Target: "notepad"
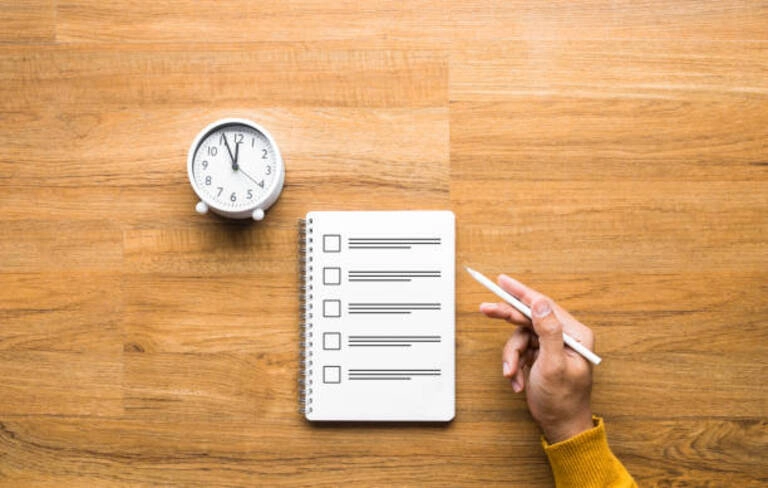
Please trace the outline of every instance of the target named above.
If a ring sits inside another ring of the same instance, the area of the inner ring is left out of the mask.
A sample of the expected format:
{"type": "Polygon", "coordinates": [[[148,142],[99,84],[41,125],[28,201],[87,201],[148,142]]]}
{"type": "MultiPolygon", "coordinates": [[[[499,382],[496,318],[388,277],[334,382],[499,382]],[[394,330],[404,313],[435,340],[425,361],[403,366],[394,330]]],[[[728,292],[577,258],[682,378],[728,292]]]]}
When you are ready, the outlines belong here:
{"type": "Polygon", "coordinates": [[[451,211],[341,211],[337,212],[310,212],[300,223],[300,263],[302,279],[302,331],[300,367],[299,409],[309,421],[451,421],[455,411],[455,266],[455,217],[451,211]]]}

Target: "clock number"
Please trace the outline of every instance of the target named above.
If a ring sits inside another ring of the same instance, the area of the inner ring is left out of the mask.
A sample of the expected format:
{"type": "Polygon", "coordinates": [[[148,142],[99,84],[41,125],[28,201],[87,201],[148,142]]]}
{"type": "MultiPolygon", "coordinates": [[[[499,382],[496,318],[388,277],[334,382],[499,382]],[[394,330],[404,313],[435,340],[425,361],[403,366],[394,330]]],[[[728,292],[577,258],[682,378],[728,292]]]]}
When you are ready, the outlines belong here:
{"type": "Polygon", "coordinates": [[[202,165],[203,169],[207,169],[208,163],[207,159],[206,161],[205,159],[203,162],[202,160],[202,165]]]}
{"type": "Polygon", "coordinates": [[[253,195],[253,191],[252,189],[248,189],[247,192],[247,199],[252,199],[253,195]]]}
{"type": "Polygon", "coordinates": [[[267,165],[265,170],[265,174],[267,175],[271,175],[272,173],[271,166],[267,165]]]}
{"type": "Polygon", "coordinates": [[[256,184],[262,188],[264,188],[264,180],[262,180],[256,184]]]}
{"type": "Polygon", "coordinates": [[[207,151],[208,155],[211,156],[216,156],[218,151],[218,150],[216,147],[212,146],[208,146],[207,151]]]}
{"type": "Polygon", "coordinates": [[[240,144],[243,142],[244,138],[243,134],[239,133],[238,134],[234,134],[234,143],[236,144],[240,144]]]}
{"type": "Polygon", "coordinates": [[[267,149],[262,149],[262,159],[264,160],[268,159],[268,153],[267,149]]]}
{"type": "Polygon", "coordinates": [[[205,181],[206,185],[210,186],[212,183],[212,178],[211,176],[207,176],[205,179],[205,181]]]}
{"type": "Polygon", "coordinates": [[[217,197],[220,196],[223,191],[223,187],[217,187],[218,190],[217,197]]]}
{"type": "Polygon", "coordinates": [[[234,191],[230,196],[230,201],[235,202],[237,199],[236,194],[234,191]]]}

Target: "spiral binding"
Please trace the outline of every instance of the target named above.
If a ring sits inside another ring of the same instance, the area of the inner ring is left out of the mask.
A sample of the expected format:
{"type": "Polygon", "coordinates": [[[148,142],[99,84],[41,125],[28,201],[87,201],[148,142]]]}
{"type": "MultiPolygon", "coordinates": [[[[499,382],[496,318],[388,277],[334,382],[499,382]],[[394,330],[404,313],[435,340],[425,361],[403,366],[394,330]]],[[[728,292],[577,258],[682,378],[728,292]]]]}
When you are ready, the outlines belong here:
{"type": "Polygon", "coordinates": [[[312,217],[307,220],[299,218],[298,227],[298,273],[301,281],[299,292],[299,315],[300,319],[298,391],[298,412],[306,416],[312,413],[313,409],[313,339],[312,321],[313,313],[312,309],[313,291],[312,279],[313,275],[312,257],[313,249],[313,238],[312,217]]]}

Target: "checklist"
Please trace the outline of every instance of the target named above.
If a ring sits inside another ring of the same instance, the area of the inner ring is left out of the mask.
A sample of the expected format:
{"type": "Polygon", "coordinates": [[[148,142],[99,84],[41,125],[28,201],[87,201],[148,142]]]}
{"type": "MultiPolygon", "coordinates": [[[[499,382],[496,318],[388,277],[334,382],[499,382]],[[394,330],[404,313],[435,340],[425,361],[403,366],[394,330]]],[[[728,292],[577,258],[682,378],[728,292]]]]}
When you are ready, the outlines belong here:
{"type": "Polygon", "coordinates": [[[453,213],[444,211],[405,211],[401,212],[310,212],[305,219],[304,242],[305,285],[303,382],[302,407],[308,420],[399,420],[446,421],[453,418],[455,407],[454,273],[455,243],[453,213]]]}

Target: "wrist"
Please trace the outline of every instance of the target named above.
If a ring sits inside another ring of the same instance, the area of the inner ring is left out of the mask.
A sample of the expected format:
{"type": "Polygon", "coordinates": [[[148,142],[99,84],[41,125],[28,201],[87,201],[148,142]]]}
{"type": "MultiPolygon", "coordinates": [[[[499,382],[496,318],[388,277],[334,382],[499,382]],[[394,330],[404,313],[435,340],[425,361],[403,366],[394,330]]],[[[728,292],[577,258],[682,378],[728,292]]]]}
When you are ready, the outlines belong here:
{"type": "Polygon", "coordinates": [[[587,410],[562,422],[550,423],[547,425],[541,425],[542,430],[547,441],[551,444],[562,442],[594,427],[591,412],[587,410]]]}

